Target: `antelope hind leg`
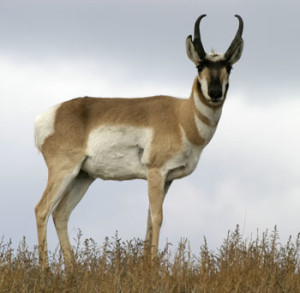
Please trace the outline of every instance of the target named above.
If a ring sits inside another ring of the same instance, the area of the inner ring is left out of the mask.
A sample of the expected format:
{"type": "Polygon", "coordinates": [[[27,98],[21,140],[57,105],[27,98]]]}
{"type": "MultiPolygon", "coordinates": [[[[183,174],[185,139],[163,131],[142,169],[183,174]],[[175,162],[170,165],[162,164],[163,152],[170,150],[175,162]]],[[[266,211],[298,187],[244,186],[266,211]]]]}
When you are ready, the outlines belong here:
{"type": "Polygon", "coordinates": [[[53,219],[57,233],[62,251],[64,256],[65,264],[67,267],[71,265],[74,258],[69,239],[68,232],[68,221],[70,216],[72,212],[76,206],[80,201],[86,192],[88,188],[94,180],[86,172],[80,171],[76,178],[72,182],[70,189],[63,197],[55,208],[52,214],[53,219]]]}

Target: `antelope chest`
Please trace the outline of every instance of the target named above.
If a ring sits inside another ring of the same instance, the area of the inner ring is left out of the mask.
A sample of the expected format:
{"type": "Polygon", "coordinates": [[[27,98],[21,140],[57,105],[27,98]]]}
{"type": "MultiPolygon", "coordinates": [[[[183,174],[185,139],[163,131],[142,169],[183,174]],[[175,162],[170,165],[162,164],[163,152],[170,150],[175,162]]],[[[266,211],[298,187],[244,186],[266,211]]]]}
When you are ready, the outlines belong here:
{"type": "Polygon", "coordinates": [[[181,129],[182,139],[182,149],[173,156],[164,166],[162,171],[166,176],[168,181],[184,177],[192,173],[195,169],[197,165],[204,146],[197,146],[191,143],[187,138],[182,127],[181,129]]]}

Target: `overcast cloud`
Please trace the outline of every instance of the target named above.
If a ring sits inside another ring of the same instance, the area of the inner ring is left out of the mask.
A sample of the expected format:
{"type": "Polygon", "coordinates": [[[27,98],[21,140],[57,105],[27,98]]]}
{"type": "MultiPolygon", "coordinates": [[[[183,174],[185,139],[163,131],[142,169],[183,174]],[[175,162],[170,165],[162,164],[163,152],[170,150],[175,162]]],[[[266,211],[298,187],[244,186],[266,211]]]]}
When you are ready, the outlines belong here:
{"type": "MultiPolygon", "coordinates": [[[[47,170],[42,157],[34,147],[33,138],[33,123],[35,116],[51,106],[64,100],[82,95],[101,96],[122,96],[126,97],[165,94],[188,98],[196,71],[185,54],[185,38],[193,32],[194,22],[199,14],[208,14],[201,25],[202,38],[206,50],[226,51],[236,31],[238,23],[233,15],[237,13],[243,17],[245,24],[244,34],[245,48],[241,60],[234,66],[228,97],[216,135],[203,153],[197,169],[190,177],[176,181],[170,189],[164,205],[164,221],[161,238],[161,246],[167,239],[175,244],[183,237],[188,237],[195,252],[203,242],[204,235],[212,248],[219,246],[229,229],[234,229],[236,224],[240,225],[246,237],[277,225],[283,241],[291,234],[295,237],[299,230],[300,186],[300,145],[299,128],[300,124],[299,73],[300,61],[299,16],[300,6],[299,1],[137,1],[78,1],[4,1],[0,0],[0,129],[1,133],[0,154],[0,234],[18,243],[24,234],[32,245],[37,243],[34,213],[33,209],[40,198],[47,181],[47,170]]],[[[147,199],[147,186],[145,181],[117,182],[106,182],[98,180],[91,187],[72,215],[69,225],[71,237],[75,236],[78,228],[82,229],[85,237],[92,237],[101,243],[105,236],[112,236],[117,229],[122,238],[144,237],[146,225],[147,199]]],[[[49,225],[49,241],[51,250],[57,245],[58,241],[50,218],[49,225]]]]}

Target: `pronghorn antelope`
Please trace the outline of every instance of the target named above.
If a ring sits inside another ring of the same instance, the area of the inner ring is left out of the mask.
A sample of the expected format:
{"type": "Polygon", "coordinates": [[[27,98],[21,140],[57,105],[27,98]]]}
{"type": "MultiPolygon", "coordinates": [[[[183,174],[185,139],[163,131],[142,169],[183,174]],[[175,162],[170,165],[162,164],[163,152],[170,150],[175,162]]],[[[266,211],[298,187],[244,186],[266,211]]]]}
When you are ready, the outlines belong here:
{"type": "Polygon", "coordinates": [[[35,120],[35,144],[42,153],[48,168],[48,183],[41,199],[35,208],[38,236],[40,263],[44,266],[48,265],[46,232],[49,215],[52,215],[66,264],[71,264],[73,257],[67,230],[68,221],[72,211],[84,195],[91,183],[97,178],[113,180],[147,179],[148,185],[149,207],[147,225],[146,240],[150,241],[152,257],[157,254],[159,235],[163,217],[163,200],[173,180],[187,176],[195,169],[203,149],[210,141],[214,134],[220,118],[229,83],[229,76],[232,65],[240,59],[243,47],[242,33],[243,29],[243,19],[237,15],[239,26],[234,39],[225,54],[206,53],[202,44],[199,26],[204,14],[195,21],[194,39],[189,35],[186,40],[186,51],[189,58],[196,66],[198,72],[193,83],[190,99],[182,99],[169,96],[157,96],[131,99],[82,97],[64,102],[50,109],[35,120]]]}

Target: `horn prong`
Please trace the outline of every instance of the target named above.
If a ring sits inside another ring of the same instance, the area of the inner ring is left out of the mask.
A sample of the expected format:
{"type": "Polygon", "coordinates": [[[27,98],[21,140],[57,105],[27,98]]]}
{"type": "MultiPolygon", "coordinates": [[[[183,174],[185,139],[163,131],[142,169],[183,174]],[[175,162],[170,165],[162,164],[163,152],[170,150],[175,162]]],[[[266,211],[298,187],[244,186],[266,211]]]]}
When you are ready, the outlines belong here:
{"type": "Polygon", "coordinates": [[[230,59],[230,58],[234,52],[236,48],[240,43],[242,41],[243,25],[243,20],[241,16],[236,14],[235,16],[238,20],[239,22],[239,26],[237,30],[236,34],[233,40],[225,54],[225,59],[230,59]]]}
{"type": "Polygon", "coordinates": [[[200,59],[204,59],[204,58],[206,55],[206,53],[203,46],[201,38],[200,29],[200,23],[203,18],[206,17],[206,14],[203,14],[198,17],[195,23],[194,30],[194,39],[193,43],[195,47],[200,58],[200,59]]]}

